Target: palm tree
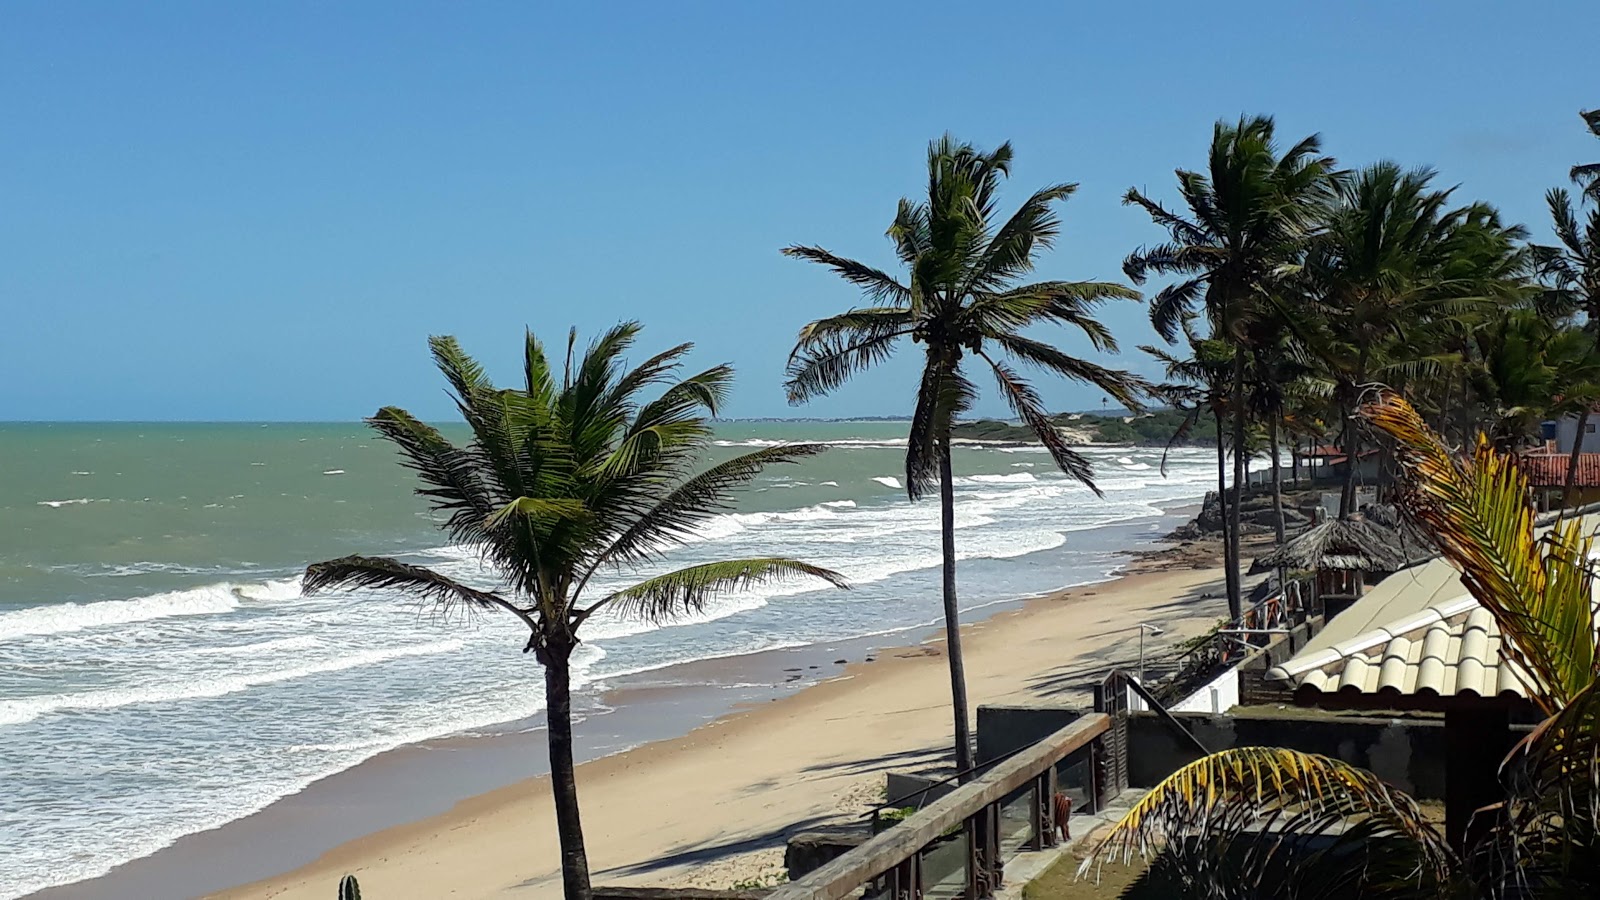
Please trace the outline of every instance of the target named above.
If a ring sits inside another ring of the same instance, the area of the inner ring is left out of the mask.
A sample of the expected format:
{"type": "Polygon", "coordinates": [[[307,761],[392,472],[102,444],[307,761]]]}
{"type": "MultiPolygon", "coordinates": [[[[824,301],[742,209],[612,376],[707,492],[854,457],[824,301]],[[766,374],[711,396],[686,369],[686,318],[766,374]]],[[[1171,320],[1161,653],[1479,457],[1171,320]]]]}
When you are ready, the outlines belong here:
{"type": "MultiPolygon", "coordinates": [[[[1584,317],[1583,327],[1593,336],[1596,352],[1600,354],[1600,204],[1590,210],[1582,224],[1567,192],[1558,188],[1548,192],[1546,196],[1559,246],[1533,246],[1532,252],[1539,274],[1551,288],[1555,304],[1582,313],[1584,317]]],[[[1574,411],[1578,415],[1577,435],[1569,462],[1563,499],[1564,507],[1571,495],[1575,482],[1584,431],[1592,406],[1587,402],[1580,402],[1574,411]]],[[[1600,110],[1588,114],[1593,127],[1600,130],[1600,110]]],[[[1596,175],[1589,188],[1594,191],[1600,184],[1600,164],[1594,164],[1596,175]]]]}
{"type": "Polygon", "coordinates": [[[591,892],[574,775],[569,664],[583,625],[598,614],[663,621],[700,610],[716,595],[776,579],[813,576],[842,587],[845,581],[834,572],[780,556],[690,565],[593,598],[586,591],[596,573],[661,562],[666,549],[690,536],[697,524],[730,508],[730,491],[752,479],[769,464],[797,462],[824,449],[816,444],[770,447],[695,471],[711,437],[710,421],[730,388],[733,370],[724,364],[681,378],[677,370],[692,344],[677,345],[629,369],[621,359],[641,330],[632,322],[612,327],[575,358],[576,330],[568,338],[563,370],[553,370],[542,345],[530,332],[525,341],[523,387],[499,389],[451,337],[432,337],[430,347],[472,436],[460,446],[398,407],[383,407],[367,424],[394,445],[422,484],[416,491],[442,516],[451,541],[478,553],[499,574],[503,587],[491,590],[463,584],[440,573],[387,558],[352,556],[311,565],[303,578],[307,593],[339,587],[394,589],[451,607],[499,611],[518,618],[529,630],[525,647],[544,668],[548,740],[566,900],[588,900],[591,892]]]}
{"type": "Polygon", "coordinates": [[[1283,315],[1281,303],[1272,303],[1260,311],[1247,330],[1247,343],[1250,354],[1247,371],[1248,393],[1246,401],[1249,416],[1264,424],[1270,461],[1270,474],[1273,499],[1275,538],[1280,546],[1286,541],[1282,487],[1280,430],[1285,419],[1290,395],[1301,381],[1312,376],[1315,371],[1296,332],[1296,324],[1283,315]]]}
{"type": "MultiPolygon", "coordinates": [[[[1574,165],[1570,172],[1570,177],[1575,184],[1582,186],[1584,195],[1588,199],[1600,204],[1600,163],[1574,165]]],[[[1600,138],[1600,109],[1579,112],[1587,128],[1592,135],[1600,138]]]]}
{"type": "MultiPolygon", "coordinates": [[[[1334,161],[1320,155],[1320,139],[1311,135],[1279,155],[1275,143],[1275,124],[1269,116],[1216,123],[1206,172],[1176,170],[1179,190],[1190,215],[1174,213],[1134,188],[1128,191],[1123,202],[1141,207],[1170,234],[1168,243],[1138,249],[1124,261],[1124,272],[1138,285],[1153,274],[1182,276],[1179,281],[1162,289],[1151,302],[1151,321],[1163,338],[1174,343],[1183,317],[1199,306],[1209,321],[1212,335],[1234,343],[1229,405],[1234,448],[1245,447],[1246,419],[1247,329],[1280,279],[1280,271],[1298,259],[1330,186],[1334,161]]],[[[1245,456],[1235,453],[1232,502],[1226,507],[1225,562],[1229,611],[1235,618],[1242,613],[1239,567],[1239,515],[1245,456]]]]}
{"type": "Polygon", "coordinates": [[[1097,351],[1116,352],[1117,342],[1093,312],[1108,299],[1138,299],[1138,293],[1121,285],[1099,282],[1048,281],[1018,284],[1060,232],[1053,205],[1073,194],[1076,184],[1056,184],[1034,192],[1007,220],[998,221],[997,192],[1011,165],[1012,149],[1008,143],[987,154],[946,135],[929,146],[927,198],[901,200],[888,234],[907,273],[904,281],[873,267],[814,246],[791,246],[782,251],[788,256],[824,265],[864,292],[869,305],[811,323],[802,328],[790,358],[786,388],[790,403],[799,404],[828,392],[891,355],[904,337],[923,346],[923,367],[908,439],[905,488],[913,501],[937,484],[941,510],[944,617],[952,690],[957,770],[965,774],[973,768],[956,592],[951,427],[978,395],[963,363],[976,359],[994,378],[1000,392],[1017,416],[1033,430],[1060,470],[1095,491],[1090,462],[1070,448],[1048,416],[1037,393],[1006,357],[1044,372],[1095,385],[1123,405],[1137,409],[1143,380],[1070,355],[1023,332],[1034,325],[1056,324],[1078,329],[1097,351]]]}
{"type": "Polygon", "coordinates": [[[1479,204],[1452,210],[1446,207],[1452,191],[1431,189],[1434,171],[1424,168],[1405,170],[1393,162],[1379,162],[1342,181],[1324,227],[1308,250],[1303,273],[1308,292],[1326,326],[1314,346],[1336,384],[1336,393],[1344,411],[1343,446],[1348,462],[1339,515],[1354,513],[1355,487],[1361,450],[1360,429],[1354,426],[1354,414],[1363,394],[1376,374],[1395,380],[1435,367],[1438,361],[1417,353],[1414,344],[1421,328],[1469,313],[1486,298],[1520,301],[1522,258],[1515,245],[1525,234],[1520,228],[1503,226],[1491,208],[1479,204]]]}
{"type": "Polygon", "coordinates": [[[1122,818],[1079,870],[1085,874],[1095,859],[1148,857],[1164,849],[1171,871],[1186,882],[1186,897],[1254,896],[1265,889],[1263,878],[1282,883],[1275,896],[1436,897],[1596,896],[1600,886],[1600,662],[1592,603],[1596,574],[1588,559],[1594,542],[1573,519],[1538,537],[1527,482],[1511,456],[1502,455],[1482,436],[1471,456],[1455,458],[1408,403],[1387,392],[1362,415],[1398,444],[1400,468],[1410,489],[1400,494],[1407,512],[1434,535],[1445,556],[1463,571],[1463,581],[1502,629],[1501,652],[1521,669],[1530,698],[1547,717],[1502,763],[1508,795],[1504,813],[1462,847],[1450,845],[1409,796],[1382,783],[1369,772],[1327,757],[1272,747],[1239,748],[1216,753],[1183,767],[1155,787],[1122,818]],[[1317,852],[1307,853],[1306,839],[1332,841],[1317,852]]]}

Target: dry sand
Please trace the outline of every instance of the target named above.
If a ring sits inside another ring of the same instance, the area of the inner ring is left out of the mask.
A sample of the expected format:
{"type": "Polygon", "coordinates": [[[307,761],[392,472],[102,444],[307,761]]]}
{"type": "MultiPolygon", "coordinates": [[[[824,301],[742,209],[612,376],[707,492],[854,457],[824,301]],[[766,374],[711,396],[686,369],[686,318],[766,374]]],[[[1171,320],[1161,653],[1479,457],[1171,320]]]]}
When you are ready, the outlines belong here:
{"type": "MultiPolygon", "coordinates": [[[[880,798],[884,770],[932,766],[942,761],[950,735],[949,685],[942,636],[921,646],[882,651],[873,662],[851,665],[841,676],[785,698],[734,713],[677,739],[658,742],[579,766],[578,777],[589,856],[596,884],[727,887],[737,882],[770,880],[780,874],[784,838],[799,827],[858,816],[880,798]]],[[[963,629],[969,690],[974,709],[979,703],[1087,699],[1087,688],[1112,665],[1132,663],[1136,652],[1135,622],[1159,622],[1167,645],[1202,632],[1225,614],[1220,571],[1207,547],[1196,546],[1139,559],[1122,579],[1054,594],[963,629]]],[[[475,797],[440,815],[388,829],[333,849],[313,863],[284,875],[223,892],[219,897],[325,900],[345,873],[358,874],[365,895],[380,900],[399,898],[558,897],[561,889],[549,786],[537,777],[475,797]]]]}

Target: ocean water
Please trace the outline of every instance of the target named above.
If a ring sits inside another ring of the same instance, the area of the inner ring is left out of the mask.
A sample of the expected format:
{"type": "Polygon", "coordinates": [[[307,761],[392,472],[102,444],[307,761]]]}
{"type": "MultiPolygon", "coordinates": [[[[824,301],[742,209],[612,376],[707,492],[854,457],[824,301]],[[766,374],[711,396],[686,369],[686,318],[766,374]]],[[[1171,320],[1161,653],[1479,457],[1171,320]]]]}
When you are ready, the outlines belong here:
{"type": "MultiPolygon", "coordinates": [[[[354,553],[392,555],[488,586],[493,579],[470,554],[446,544],[391,449],[358,424],[0,424],[0,847],[0,899],[96,875],[190,834],[249,814],[319,779],[400,744],[522,720],[542,710],[542,679],[516,622],[490,615],[448,617],[404,597],[376,592],[301,596],[297,577],[308,562],[354,553]]],[[[795,582],[724,597],[693,619],[661,627],[597,616],[576,659],[580,717],[606,713],[595,699],[606,679],[702,658],[921,628],[939,621],[937,506],[907,503],[901,485],[904,423],[726,423],[718,428],[714,460],[779,441],[824,440],[831,451],[802,464],[772,468],[741,495],[737,510],[709,521],[694,540],[670,553],[666,565],[780,552],[843,571],[855,584],[848,593],[795,582]]],[[[1210,451],[1175,450],[1163,478],[1157,450],[1090,448],[1105,500],[1060,476],[1040,448],[962,444],[954,460],[962,606],[971,620],[987,605],[1110,576],[1121,563],[1116,551],[1152,528],[1161,510],[1200,498],[1214,472],[1210,451]]],[[[644,573],[620,573],[591,588],[601,591],[644,573]]]]}

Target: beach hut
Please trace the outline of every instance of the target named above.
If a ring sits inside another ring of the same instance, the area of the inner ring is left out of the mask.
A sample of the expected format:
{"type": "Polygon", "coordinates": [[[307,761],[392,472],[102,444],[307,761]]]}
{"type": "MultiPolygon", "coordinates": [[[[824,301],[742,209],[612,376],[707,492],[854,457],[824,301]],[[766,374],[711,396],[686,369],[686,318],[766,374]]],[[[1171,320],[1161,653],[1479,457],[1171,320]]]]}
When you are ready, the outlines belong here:
{"type": "Polygon", "coordinates": [[[1367,573],[1390,573],[1410,565],[1423,550],[1420,537],[1412,533],[1396,519],[1396,527],[1385,525],[1362,514],[1346,518],[1326,520],[1312,526],[1267,555],[1257,558],[1252,566],[1251,573],[1276,570],[1315,573],[1314,603],[1319,604],[1328,618],[1340,613],[1363,595],[1367,573]]]}

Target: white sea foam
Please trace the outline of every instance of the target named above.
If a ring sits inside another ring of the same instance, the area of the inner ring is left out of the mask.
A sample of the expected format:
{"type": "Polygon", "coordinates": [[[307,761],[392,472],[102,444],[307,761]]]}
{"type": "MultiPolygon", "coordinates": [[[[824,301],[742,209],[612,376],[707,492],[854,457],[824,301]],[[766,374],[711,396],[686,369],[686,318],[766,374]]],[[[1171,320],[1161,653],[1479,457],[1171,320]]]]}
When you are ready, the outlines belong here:
{"type": "Polygon", "coordinates": [[[277,653],[288,651],[313,650],[323,646],[323,642],[317,638],[309,636],[299,636],[233,646],[203,647],[186,650],[187,655],[202,656],[257,655],[277,653]]]}
{"type": "Polygon", "coordinates": [[[327,470],[322,473],[324,475],[339,475],[346,474],[345,470],[341,469],[330,469],[332,470],[327,470]]]}
{"type": "Polygon", "coordinates": [[[221,697],[254,687],[370,665],[404,657],[439,654],[461,649],[463,641],[452,639],[423,645],[371,650],[346,654],[299,666],[256,673],[215,677],[208,680],[187,679],[177,682],[44,696],[13,700],[0,700],[0,726],[24,724],[48,714],[69,710],[104,710],[139,704],[149,704],[221,697]]]}
{"type": "Polygon", "coordinates": [[[903,486],[899,479],[893,476],[880,476],[871,478],[872,480],[890,488],[898,489],[902,489],[903,486]]]}
{"type": "Polygon", "coordinates": [[[955,480],[957,484],[1019,484],[1036,482],[1037,478],[1032,473],[1024,472],[1006,474],[983,474],[964,477],[959,477],[955,480]]]}
{"type": "Polygon", "coordinates": [[[36,505],[54,508],[59,508],[67,506],[84,505],[96,502],[93,498],[72,498],[74,499],[37,501],[36,505]]]}
{"type": "Polygon", "coordinates": [[[50,635],[171,617],[224,613],[238,608],[241,599],[231,584],[222,583],[189,590],[163,593],[127,600],[101,601],[87,604],[69,603],[38,606],[0,614],[0,641],[33,635],[50,635]]]}

